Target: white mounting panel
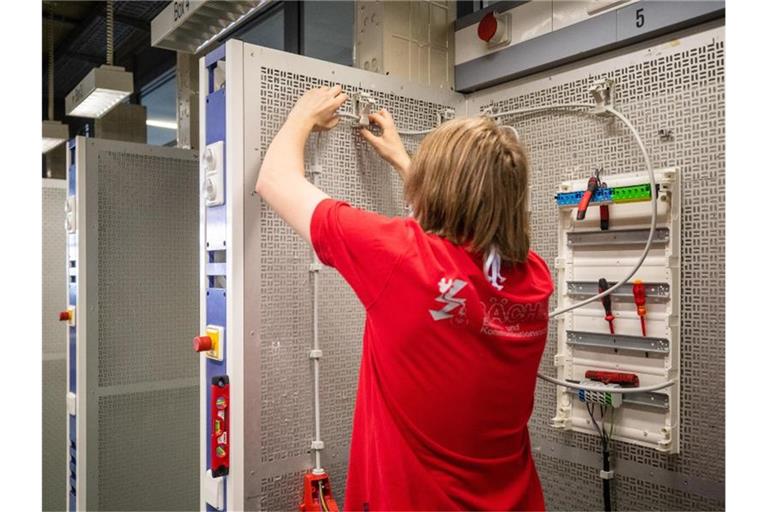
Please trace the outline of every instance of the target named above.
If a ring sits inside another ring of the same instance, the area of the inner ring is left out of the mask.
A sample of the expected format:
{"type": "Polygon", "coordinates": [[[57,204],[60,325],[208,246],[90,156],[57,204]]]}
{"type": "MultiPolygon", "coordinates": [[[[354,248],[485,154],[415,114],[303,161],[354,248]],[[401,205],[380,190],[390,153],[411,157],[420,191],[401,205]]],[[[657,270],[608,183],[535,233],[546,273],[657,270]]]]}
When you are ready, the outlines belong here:
{"type": "MultiPolygon", "coordinates": [[[[559,379],[582,381],[586,370],[629,372],[638,375],[641,386],[649,386],[679,377],[680,245],[680,195],[677,170],[673,167],[654,171],[659,193],[657,212],[657,231],[669,230],[668,240],[653,244],[646,260],[630,282],[638,279],[646,283],[663,283],[669,286],[669,297],[657,299],[648,294],[646,323],[648,339],[659,338],[668,340],[668,350],[657,352],[568,344],[568,332],[610,334],[602,304],[599,300],[560,316],[557,322],[558,351],[555,360],[559,379]]],[[[600,231],[600,209],[597,205],[589,206],[585,220],[576,221],[576,207],[562,207],[559,212],[557,275],[557,291],[558,309],[586,298],[568,293],[568,282],[596,282],[603,277],[611,284],[620,281],[636,263],[644,247],[651,214],[651,202],[645,201],[609,205],[610,227],[608,231],[600,231]],[[569,243],[569,236],[576,234],[615,235],[620,241],[622,230],[645,230],[643,235],[630,242],[589,245],[569,243]]],[[[613,438],[624,442],[646,446],[666,453],[677,453],[679,449],[679,384],[651,394],[624,394],[622,406],[614,410],[613,438]],[[667,407],[661,407],[666,399],[667,407]]],[[[553,419],[553,427],[597,435],[586,408],[576,395],[558,386],[556,415],[553,419]]],[[[611,298],[616,336],[626,335],[642,342],[641,324],[632,296],[611,298]]],[[[649,182],[646,172],[600,177],[610,188],[645,184],[649,182]]],[[[586,190],[587,178],[562,183],[560,192],[586,190]]]]}

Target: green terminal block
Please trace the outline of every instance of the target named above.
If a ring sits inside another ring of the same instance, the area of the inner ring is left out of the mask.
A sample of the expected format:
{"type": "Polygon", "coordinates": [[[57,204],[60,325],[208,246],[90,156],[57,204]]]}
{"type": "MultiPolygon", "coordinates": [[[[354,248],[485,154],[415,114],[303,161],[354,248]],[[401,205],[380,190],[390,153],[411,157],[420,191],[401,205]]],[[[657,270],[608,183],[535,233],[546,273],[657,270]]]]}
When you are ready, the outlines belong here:
{"type": "Polygon", "coordinates": [[[623,203],[645,201],[651,200],[651,191],[650,184],[644,184],[640,185],[612,188],[611,193],[613,203],[623,203]]]}

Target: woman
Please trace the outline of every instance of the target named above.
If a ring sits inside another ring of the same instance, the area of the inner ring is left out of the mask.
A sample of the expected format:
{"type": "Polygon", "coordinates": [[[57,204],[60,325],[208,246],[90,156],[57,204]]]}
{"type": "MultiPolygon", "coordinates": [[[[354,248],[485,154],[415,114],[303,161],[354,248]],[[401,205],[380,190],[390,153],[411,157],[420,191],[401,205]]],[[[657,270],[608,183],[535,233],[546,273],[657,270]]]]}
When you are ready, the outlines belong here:
{"type": "Polygon", "coordinates": [[[546,263],[529,249],[526,155],[513,133],[482,117],[448,121],[425,137],[411,162],[400,140],[392,118],[384,109],[369,118],[383,130],[380,137],[363,128],[361,134],[405,181],[405,197],[414,210],[413,218],[388,218],[330,198],[305,179],[303,149],[311,130],[331,130],[339,121],[336,111],[348,97],[337,87],[309,90],[296,104],[265,155],[255,191],[314,248],[322,262],[337,269],[354,290],[367,311],[344,510],[542,510],[545,505],[530,450],[527,422],[533,407],[536,373],[546,340],[548,320],[548,299],[554,289],[546,263]]]}

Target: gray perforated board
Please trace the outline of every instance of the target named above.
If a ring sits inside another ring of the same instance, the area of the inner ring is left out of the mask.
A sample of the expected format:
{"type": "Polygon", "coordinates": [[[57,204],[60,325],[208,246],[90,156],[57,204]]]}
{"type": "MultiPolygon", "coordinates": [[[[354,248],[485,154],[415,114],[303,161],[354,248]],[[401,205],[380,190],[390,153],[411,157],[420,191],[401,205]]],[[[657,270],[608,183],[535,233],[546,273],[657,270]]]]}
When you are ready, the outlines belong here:
{"type": "Polygon", "coordinates": [[[42,187],[42,374],[42,423],[43,427],[42,450],[42,510],[63,510],[65,506],[67,470],[66,463],[66,328],[58,319],[58,313],[66,309],[65,242],[64,217],[64,203],[66,195],[64,180],[44,179],[42,187]]]}
{"type": "MultiPolygon", "coordinates": [[[[312,341],[312,295],[309,271],[312,250],[265,204],[246,195],[245,222],[257,218],[257,226],[246,226],[245,233],[258,232],[254,246],[259,248],[246,255],[247,282],[256,281],[258,300],[245,309],[246,332],[259,332],[258,367],[245,369],[247,392],[257,394],[258,414],[246,415],[246,476],[246,490],[245,507],[249,509],[282,510],[295,508],[301,499],[302,476],[311,463],[309,448],[313,435],[312,378],[308,354],[312,341]],[[259,376],[247,384],[248,372],[259,376]]],[[[463,103],[461,95],[411,85],[393,78],[252,46],[244,45],[244,66],[245,172],[254,171],[296,100],[308,88],[341,83],[347,93],[367,92],[388,109],[403,128],[414,129],[435,127],[437,114],[463,103]]],[[[319,304],[321,361],[321,432],[326,448],[322,454],[338,502],[343,504],[347,462],[363,330],[364,311],[350,288],[334,270],[325,268],[319,274],[320,300],[319,304]]],[[[307,147],[306,170],[318,163],[322,168],[316,182],[327,194],[357,206],[392,215],[405,215],[401,179],[366,144],[346,118],[341,126],[319,138],[312,134],[307,147]]],[[[245,194],[250,194],[257,174],[253,173],[245,179],[245,194]]],[[[405,141],[410,150],[416,149],[417,137],[405,141]]],[[[344,108],[351,111],[350,102],[344,108]]]]}
{"type": "MultiPolygon", "coordinates": [[[[599,77],[616,80],[616,105],[635,125],[648,146],[655,167],[678,166],[682,175],[681,306],[681,427],[679,456],[663,455],[651,449],[616,442],[617,478],[615,482],[616,507],[623,510],[724,509],[724,492],[725,224],[725,188],[724,29],[715,28],[683,37],[671,36],[651,46],[601,58],[563,71],[502,86],[471,97],[469,107],[470,114],[492,105],[503,111],[538,105],[591,101],[587,88],[599,77]],[[671,140],[660,136],[659,130],[670,130],[671,140]]],[[[604,167],[607,173],[625,173],[643,170],[641,157],[624,127],[589,116],[552,114],[518,117],[514,122],[528,150],[531,162],[533,247],[553,269],[557,248],[555,193],[560,181],[587,177],[595,167],[604,167]]],[[[555,410],[555,392],[549,384],[538,383],[535,410],[529,425],[548,507],[555,510],[598,509],[602,506],[598,475],[598,439],[594,436],[556,431],[549,426],[555,410]]],[[[554,377],[553,357],[556,351],[554,322],[540,370],[554,377]]]]}
{"type": "Polygon", "coordinates": [[[86,508],[96,510],[193,510],[198,504],[197,462],[198,430],[198,358],[189,346],[197,331],[198,317],[197,251],[198,229],[197,155],[193,151],[103,140],[77,138],[77,176],[85,188],[79,188],[78,202],[84,202],[85,216],[79,219],[79,243],[85,247],[86,257],[80,259],[78,309],[87,313],[86,320],[78,324],[78,354],[82,353],[88,364],[78,366],[78,421],[85,421],[78,448],[78,479],[85,479],[86,508]]]}

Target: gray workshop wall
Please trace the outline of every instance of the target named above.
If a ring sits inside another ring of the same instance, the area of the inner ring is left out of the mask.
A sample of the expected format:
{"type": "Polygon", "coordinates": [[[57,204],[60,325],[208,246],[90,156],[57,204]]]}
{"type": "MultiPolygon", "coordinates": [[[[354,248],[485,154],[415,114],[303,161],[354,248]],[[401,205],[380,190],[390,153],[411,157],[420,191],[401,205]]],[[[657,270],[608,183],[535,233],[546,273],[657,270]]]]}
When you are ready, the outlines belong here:
{"type": "MultiPolygon", "coordinates": [[[[617,476],[614,487],[615,507],[621,510],[716,510],[724,508],[725,314],[725,93],[724,29],[717,27],[695,33],[674,35],[639,48],[616,53],[535,77],[499,86],[470,97],[470,115],[492,105],[502,111],[533,106],[592,101],[587,88],[596,80],[607,77],[616,81],[616,107],[634,123],[647,146],[655,168],[677,166],[682,174],[681,307],[681,453],[672,456],[621,442],[614,443],[617,476]],[[659,130],[668,130],[672,137],[662,137],[659,130]]],[[[557,209],[553,198],[561,181],[585,177],[602,166],[608,174],[643,171],[642,157],[625,127],[596,117],[552,112],[509,119],[519,130],[531,161],[533,247],[553,269],[557,250],[557,209]]],[[[535,409],[529,426],[548,507],[553,510],[602,510],[598,437],[591,435],[557,431],[549,425],[555,414],[555,388],[541,381],[537,387],[535,409]]],[[[540,370],[555,377],[556,331],[554,320],[540,370]]]]}
{"type": "Polygon", "coordinates": [[[58,320],[58,313],[66,309],[66,287],[64,205],[66,193],[64,180],[44,178],[42,188],[42,382],[42,510],[63,510],[65,506],[67,470],[66,415],[66,326],[58,320]]]}

